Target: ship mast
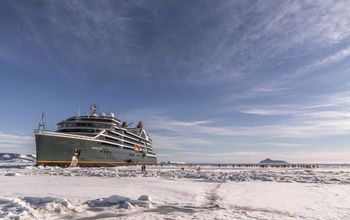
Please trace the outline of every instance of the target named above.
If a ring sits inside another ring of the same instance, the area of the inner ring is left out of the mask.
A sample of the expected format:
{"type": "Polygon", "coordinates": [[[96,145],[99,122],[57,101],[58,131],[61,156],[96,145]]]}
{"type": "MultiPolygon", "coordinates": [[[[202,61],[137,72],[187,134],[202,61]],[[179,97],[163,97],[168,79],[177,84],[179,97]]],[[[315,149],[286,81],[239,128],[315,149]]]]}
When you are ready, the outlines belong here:
{"type": "Polygon", "coordinates": [[[38,132],[40,132],[41,127],[43,132],[44,131],[46,130],[46,126],[44,120],[46,116],[46,113],[42,112],[41,115],[41,120],[38,126],[38,132]]]}

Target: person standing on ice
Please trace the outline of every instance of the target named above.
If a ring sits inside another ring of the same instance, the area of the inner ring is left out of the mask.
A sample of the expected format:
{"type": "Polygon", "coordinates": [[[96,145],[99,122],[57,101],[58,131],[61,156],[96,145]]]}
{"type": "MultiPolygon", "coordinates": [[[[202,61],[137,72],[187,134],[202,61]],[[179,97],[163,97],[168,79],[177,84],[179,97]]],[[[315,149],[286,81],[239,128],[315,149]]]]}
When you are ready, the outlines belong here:
{"type": "Polygon", "coordinates": [[[146,170],[146,166],[144,165],[142,165],[141,168],[142,171],[145,171],[146,170]]]}

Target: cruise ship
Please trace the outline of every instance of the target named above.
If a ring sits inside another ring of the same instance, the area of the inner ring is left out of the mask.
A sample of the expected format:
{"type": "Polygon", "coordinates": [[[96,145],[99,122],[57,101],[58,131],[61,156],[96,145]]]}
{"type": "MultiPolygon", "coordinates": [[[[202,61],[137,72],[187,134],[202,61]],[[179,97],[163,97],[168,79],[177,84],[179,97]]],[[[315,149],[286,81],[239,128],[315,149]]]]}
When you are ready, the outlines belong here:
{"type": "Polygon", "coordinates": [[[153,152],[152,141],[140,121],[136,127],[132,127],[125,122],[121,123],[121,121],[115,117],[113,113],[104,114],[106,113],[97,114],[97,105],[93,104],[91,108],[91,112],[85,116],[80,116],[80,113],[63,121],[59,122],[57,131],[47,131],[44,121],[45,116],[43,112],[38,128],[34,132],[35,136],[37,165],[61,166],[65,167],[86,166],[116,166],[125,165],[148,164],[152,165],[157,163],[157,155],[153,152]]]}

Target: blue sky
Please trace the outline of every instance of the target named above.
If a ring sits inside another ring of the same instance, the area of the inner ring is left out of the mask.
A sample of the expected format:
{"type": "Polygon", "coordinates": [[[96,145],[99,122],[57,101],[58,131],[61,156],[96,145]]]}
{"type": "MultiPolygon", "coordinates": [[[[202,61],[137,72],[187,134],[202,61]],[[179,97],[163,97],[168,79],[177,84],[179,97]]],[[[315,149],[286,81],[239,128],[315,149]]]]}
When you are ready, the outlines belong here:
{"type": "Polygon", "coordinates": [[[114,112],[119,119],[136,122],[141,120],[153,139],[160,161],[175,160],[193,162],[257,162],[267,157],[297,162],[350,162],[350,4],[346,1],[185,1],[4,1],[0,5],[0,152],[35,153],[33,129],[37,127],[41,112],[46,112],[48,129],[56,130],[56,123],[77,113],[79,107],[84,114],[95,101],[103,112],[114,112]]]}

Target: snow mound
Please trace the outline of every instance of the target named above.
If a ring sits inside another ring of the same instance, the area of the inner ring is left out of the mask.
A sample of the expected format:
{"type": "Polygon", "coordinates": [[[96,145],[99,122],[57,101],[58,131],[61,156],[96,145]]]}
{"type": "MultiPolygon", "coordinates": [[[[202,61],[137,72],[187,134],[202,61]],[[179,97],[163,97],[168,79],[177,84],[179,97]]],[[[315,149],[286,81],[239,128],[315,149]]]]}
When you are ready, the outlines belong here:
{"type": "Polygon", "coordinates": [[[133,207],[134,206],[139,206],[148,208],[151,207],[151,197],[147,195],[143,195],[137,200],[133,200],[129,198],[117,195],[113,195],[111,196],[106,198],[102,198],[93,200],[90,200],[85,203],[86,204],[90,207],[105,207],[118,206],[118,208],[123,208],[128,209],[133,207]],[[130,208],[128,204],[132,205],[131,206],[130,208]]]}
{"type": "Polygon", "coordinates": [[[71,216],[70,220],[82,216],[91,215],[91,211],[97,211],[114,212],[118,216],[121,212],[125,214],[125,210],[130,210],[136,208],[152,208],[152,205],[150,201],[150,196],[143,195],[143,198],[148,199],[147,201],[137,200],[133,200],[129,198],[117,195],[113,195],[109,197],[91,200],[82,203],[81,201],[75,202],[74,205],[66,199],[62,199],[54,197],[27,197],[5,198],[0,198],[0,219],[55,219],[59,216],[71,216]]]}
{"type": "Polygon", "coordinates": [[[102,198],[94,200],[91,200],[85,203],[90,207],[107,207],[115,205],[119,205],[125,202],[130,200],[129,198],[121,196],[115,195],[113,195],[107,198],[102,198]]]}
{"type": "Polygon", "coordinates": [[[0,201],[5,201],[0,204],[0,218],[11,219],[31,219],[45,216],[50,218],[50,216],[69,212],[75,211],[74,207],[65,199],[61,199],[52,197],[21,197],[10,200],[4,200],[0,199],[0,201]]]}

